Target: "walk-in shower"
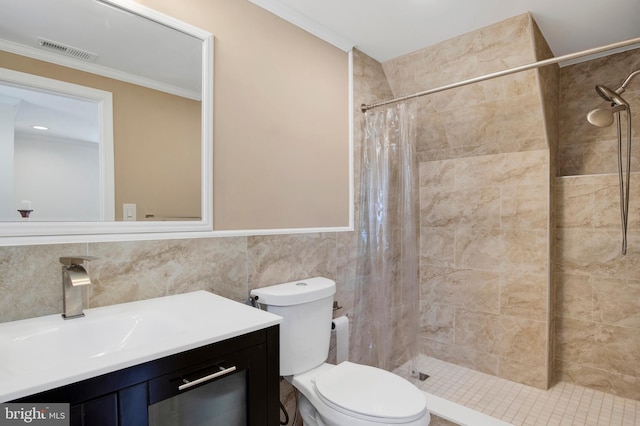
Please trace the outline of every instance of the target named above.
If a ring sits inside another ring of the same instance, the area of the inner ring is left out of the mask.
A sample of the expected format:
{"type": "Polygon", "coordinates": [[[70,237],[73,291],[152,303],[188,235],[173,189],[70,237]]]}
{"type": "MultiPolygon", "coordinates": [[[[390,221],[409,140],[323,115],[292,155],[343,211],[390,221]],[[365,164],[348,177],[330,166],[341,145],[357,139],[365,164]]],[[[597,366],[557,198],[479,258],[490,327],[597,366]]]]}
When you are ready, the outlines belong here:
{"type": "Polygon", "coordinates": [[[622,254],[625,255],[627,250],[627,231],[629,196],[629,188],[631,165],[631,142],[632,138],[631,109],[627,101],[624,100],[621,95],[625,90],[627,86],[636,75],[640,74],[640,70],[636,70],[630,74],[618,88],[613,90],[603,85],[596,85],[595,90],[600,96],[612,105],[608,108],[600,108],[590,111],[587,115],[588,121],[593,125],[599,127],[607,127],[614,123],[614,117],[617,124],[618,154],[618,169],[620,192],[620,208],[622,235],[622,254]],[[623,164],[622,127],[620,115],[621,111],[626,111],[626,122],[627,126],[626,135],[626,164],[623,164]]]}

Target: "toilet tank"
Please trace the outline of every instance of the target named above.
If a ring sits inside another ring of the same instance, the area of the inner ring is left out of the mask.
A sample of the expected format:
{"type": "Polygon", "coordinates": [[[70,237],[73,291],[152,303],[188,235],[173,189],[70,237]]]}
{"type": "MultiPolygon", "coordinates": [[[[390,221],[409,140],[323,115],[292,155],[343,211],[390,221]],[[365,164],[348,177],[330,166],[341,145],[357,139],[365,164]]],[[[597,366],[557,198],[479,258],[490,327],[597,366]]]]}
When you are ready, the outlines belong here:
{"type": "Polygon", "coordinates": [[[322,276],[255,289],[251,291],[251,295],[261,307],[283,318],[280,328],[280,376],[286,376],[300,374],[324,363],[328,356],[330,340],[333,305],[333,296],[336,290],[335,282],[322,276]]]}

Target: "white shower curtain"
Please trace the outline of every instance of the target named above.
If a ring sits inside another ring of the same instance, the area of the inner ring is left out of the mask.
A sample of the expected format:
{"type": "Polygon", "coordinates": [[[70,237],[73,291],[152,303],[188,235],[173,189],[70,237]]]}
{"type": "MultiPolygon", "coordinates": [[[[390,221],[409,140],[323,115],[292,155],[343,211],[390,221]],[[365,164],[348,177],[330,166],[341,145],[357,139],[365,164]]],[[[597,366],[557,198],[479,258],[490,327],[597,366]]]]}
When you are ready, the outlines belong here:
{"type": "Polygon", "coordinates": [[[417,375],[416,364],[418,349],[419,312],[418,237],[417,163],[415,157],[415,106],[402,103],[388,108],[380,108],[367,111],[365,117],[360,186],[359,239],[359,252],[355,292],[354,333],[359,362],[392,371],[403,365],[408,366],[406,374],[417,375]]]}

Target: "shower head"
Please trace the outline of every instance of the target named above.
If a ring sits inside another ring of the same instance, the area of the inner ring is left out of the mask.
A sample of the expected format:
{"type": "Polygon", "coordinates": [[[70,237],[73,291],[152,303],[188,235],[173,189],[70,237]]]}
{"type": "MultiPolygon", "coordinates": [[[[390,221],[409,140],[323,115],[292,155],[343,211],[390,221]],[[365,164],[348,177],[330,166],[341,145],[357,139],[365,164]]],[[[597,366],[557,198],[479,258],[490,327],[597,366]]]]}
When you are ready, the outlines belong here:
{"type": "Polygon", "coordinates": [[[614,121],[614,113],[621,111],[626,109],[627,107],[623,105],[617,105],[612,108],[601,108],[595,109],[591,111],[587,114],[587,120],[593,125],[599,127],[607,127],[611,125],[614,121]]]}
{"type": "MultiPolygon", "coordinates": [[[[596,85],[595,88],[596,92],[605,100],[611,103],[611,108],[600,108],[590,111],[587,115],[587,120],[593,125],[599,127],[609,127],[614,121],[614,112],[618,112],[630,108],[629,105],[619,94],[624,91],[624,84],[615,91],[603,85],[596,85]]],[[[624,83],[628,83],[631,76],[624,83]]]]}
{"type": "MultiPolygon", "coordinates": [[[[617,91],[612,90],[605,86],[601,85],[596,85],[595,88],[596,92],[605,100],[612,103],[612,106],[618,105],[622,106],[629,107],[629,104],[621,97],[617,91]]],[[[624,88],[621,86],[618,90],[624,91],[624,88]]]]}

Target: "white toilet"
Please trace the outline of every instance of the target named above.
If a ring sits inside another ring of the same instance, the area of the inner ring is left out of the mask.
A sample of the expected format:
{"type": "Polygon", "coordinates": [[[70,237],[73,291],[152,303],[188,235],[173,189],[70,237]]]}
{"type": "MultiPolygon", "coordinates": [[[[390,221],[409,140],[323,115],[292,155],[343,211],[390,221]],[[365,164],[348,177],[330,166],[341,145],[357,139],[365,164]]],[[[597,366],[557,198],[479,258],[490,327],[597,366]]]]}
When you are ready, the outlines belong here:
{"type": "Polygon", "coordinates": [[[375,426],[390,425],[425,426],[429,424],[430,418],[424,394],[408,381],[385,370],[345,361],[337,365],[325,363],[329,350],[335,282],[326,278],[318,277],[265,287],[250,292],[255,301],[268,311],[284,318],[280,326],[280,374],[293,384],[301,393],[299,408],[305,426],[375,426]]]}

